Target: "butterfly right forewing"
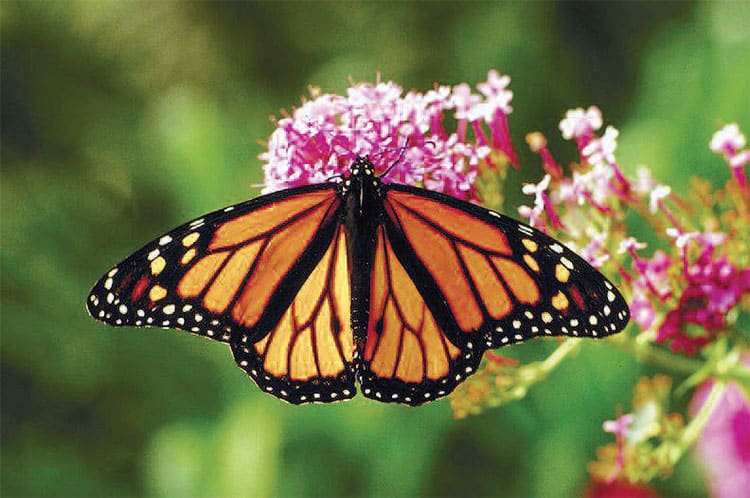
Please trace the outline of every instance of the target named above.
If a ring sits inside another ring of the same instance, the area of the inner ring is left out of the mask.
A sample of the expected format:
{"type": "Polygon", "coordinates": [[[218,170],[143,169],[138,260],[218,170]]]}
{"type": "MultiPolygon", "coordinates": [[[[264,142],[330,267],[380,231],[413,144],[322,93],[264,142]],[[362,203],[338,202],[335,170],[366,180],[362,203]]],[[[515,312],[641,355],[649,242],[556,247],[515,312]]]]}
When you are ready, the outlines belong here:
{"type": "Polygon", "coordinates": [[[563,244],[526,225],[483,208],[441,194],[403,185],[390,185],[385,197],[384,206],[388,226],[403,242],[398,254],[411,255],[409,268],[418,288],[453,341],[462,348],[478,350],[494,348],[545,335],[564,335],[576,337],[603,337],[623,329],[629,318],[628,304],[607,279],[563,244]]]}

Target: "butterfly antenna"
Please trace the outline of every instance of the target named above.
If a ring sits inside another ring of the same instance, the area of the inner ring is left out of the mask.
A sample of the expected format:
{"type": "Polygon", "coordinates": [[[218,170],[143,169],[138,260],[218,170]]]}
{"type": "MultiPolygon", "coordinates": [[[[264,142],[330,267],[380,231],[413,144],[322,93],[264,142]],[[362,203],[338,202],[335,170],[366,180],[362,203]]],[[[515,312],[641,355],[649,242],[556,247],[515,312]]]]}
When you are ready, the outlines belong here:
{"type": "Polygon", "coordinates": [[[337,178],[342,179],[346,178],[345,177],[345,175],[341,173],[337,174],[335,174],[331,176],[326,179],[326,182],[329,182],[337,178]]]}
{"type": "Polygon", "coordinates": [[[409,138],[407,136],[405,139],[404,145],[399,148],[399,155],[394,162],[390,164],[388,168],[378,177],[381,178],[385,177],[390,171],[394,167],[402,160],[408,147],[409,138]]]}

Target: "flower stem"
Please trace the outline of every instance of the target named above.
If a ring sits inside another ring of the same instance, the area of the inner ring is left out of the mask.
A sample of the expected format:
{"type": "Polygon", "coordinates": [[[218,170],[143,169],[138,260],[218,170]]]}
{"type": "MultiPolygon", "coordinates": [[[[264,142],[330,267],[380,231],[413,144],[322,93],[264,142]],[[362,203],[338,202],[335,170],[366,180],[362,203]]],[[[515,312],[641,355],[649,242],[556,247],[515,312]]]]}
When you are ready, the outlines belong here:
{"type": "Polygon", "coordinates": [[[580,348],[581,340],[569,338],[563,341],[546,359],[542,361],[540,370],[546,375],[557,367],[563,360],[568,355],[580,348]]]}
{"type": "Polygon", "coordinates": [[[707,398],[699,410],[685,428],[678,442],[678,446],[670,456],[674,465],[681,457],[695,442],[701,433],[717,405],[727,386],[726,381],[716,379],[707,398]]]}
{"type": "Polygon", "coordinates": [[[698,370],[703,366],[703,362],[699,360],[673,354],[662,349],[653,347],[647,344],[637,344],[634,339],[626,338],[608,341],[609,343],[621,349],[630,353],[638,359],[675,371],[687,374],[691,374],[698,370]]]}
{"type": "MultiPolygon", "coordinates": [[[[700,360],[670,353],[662,348],[652,346],[647,343],[639,343],[627,337],[613,339],[608,342],[622,350],[629,352],[638,359],[679,373],[693,374],[701,369],[707,364],[700,360]]],[[[735,380],[744,385],[750,382],[750,371],[742,365],[734,363],[735,364],[724,365],[721,370],[713,373],[712,377],[723,379],[735,380]]]]}

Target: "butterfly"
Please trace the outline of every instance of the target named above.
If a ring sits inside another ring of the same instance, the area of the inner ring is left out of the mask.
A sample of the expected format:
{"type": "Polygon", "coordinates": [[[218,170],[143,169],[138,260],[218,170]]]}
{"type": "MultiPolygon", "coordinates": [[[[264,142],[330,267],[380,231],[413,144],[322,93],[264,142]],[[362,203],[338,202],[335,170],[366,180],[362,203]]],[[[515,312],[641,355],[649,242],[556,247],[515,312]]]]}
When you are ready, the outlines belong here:
{"type": "Polygon", "coordinates": [[[621,331],[630,319],[627,303],[612,283],[562,243],[522,223],[482,207],[442,194],[411,186],[382,182],[368,156],[357,157],[339,181],[287,189],[218,210],[185,224],[152,241],[106,273],[93,288],[87,300],[88,313],[109,325],[176,328],[228,343],[237,364],[256,382],[260,389],[290,403],[331,402],[354,397],[357,383],[365,396],[379,401],[418,405],[445,396],[477,369],[484,351],[542,336],[602,337],[621,331]]]}

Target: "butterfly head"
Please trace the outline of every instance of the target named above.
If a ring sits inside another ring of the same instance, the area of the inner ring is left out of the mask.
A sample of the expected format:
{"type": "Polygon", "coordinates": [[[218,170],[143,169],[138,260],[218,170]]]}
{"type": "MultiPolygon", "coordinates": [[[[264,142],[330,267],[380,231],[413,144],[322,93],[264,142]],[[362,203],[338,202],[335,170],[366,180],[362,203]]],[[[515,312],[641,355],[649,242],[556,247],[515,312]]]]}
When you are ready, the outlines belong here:
{"type": "Polygon", "coordinates": [[[379,176],[375,172],[375,168],[368,156],[357,156],[350,166],[350,174],[344,177],[344,181],[340,185],[340,194],[346,194],[351,191],[358,191],[363,202],[365,197],[372,195],[378,196],[380,192],[381,181],[379,176]]]}
{"type": "Polygon", "coordinates": [[[357,156],[354,162],[350,165],[350,170],[352,177],[359,177],[363,179],[371,178],[375,178],[374,170],[374,166],[370,160],[368,156],[357,156]]]}

